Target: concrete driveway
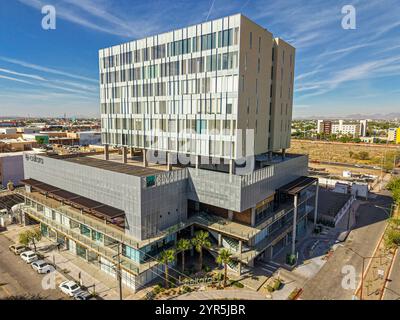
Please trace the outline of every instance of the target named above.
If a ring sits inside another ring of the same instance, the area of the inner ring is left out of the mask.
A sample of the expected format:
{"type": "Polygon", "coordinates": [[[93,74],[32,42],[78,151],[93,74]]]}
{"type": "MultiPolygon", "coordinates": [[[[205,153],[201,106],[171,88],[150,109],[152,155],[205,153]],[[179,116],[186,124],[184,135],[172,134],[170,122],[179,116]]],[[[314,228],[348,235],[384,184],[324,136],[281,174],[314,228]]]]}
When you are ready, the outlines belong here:
{"type": "Polygon", "coordinates": [[[356,288],[360,279],[362,267],[362,259],[347,248],[351,248],[363,256],[371,256],[375,250],[376,246],[382,235],[386,225],[387,212],[375,206],[389,207],[392,199],[384,193],[367,202],[363,202],[359,207],[357,211],[357,221],[346,241],[336,249],[334,253],[315,276],[305,283],[300,298],[306,300],[351,300],[355,290],[350,288],[346,289],[342,287],[342,281],[345,275],[342,271],[344,266],[353,266],[357,276],[356,288]]]}

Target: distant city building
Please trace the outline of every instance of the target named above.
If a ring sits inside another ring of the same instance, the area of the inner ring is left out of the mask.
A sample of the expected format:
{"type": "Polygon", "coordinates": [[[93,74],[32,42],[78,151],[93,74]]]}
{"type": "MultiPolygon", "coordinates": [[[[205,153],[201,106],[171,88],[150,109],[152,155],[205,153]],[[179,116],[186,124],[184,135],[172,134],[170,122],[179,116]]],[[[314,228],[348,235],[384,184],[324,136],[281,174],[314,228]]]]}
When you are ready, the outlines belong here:
{"type": "Polygon", "coordinates": [[[100,145],[101,143],[101,132],[99,131],[81,131],[77,133],[77,134],[79,138],[79,145],[83,146],[92,145],[100,145]]]}
{"type": "Polygon", "coordinates": [[[318,120],[317,125],[317,131],[318,133],[322,133],[327,135],[331,134],[332,128],[332,122],[327,120],[318,120]]]}
{"type": "Polygon", "coordinates": [[[366,136],[367,132],[368,122],[367,120],[360,120],[359,122],[351,121],[337,120],[339,121],[321,120],[317,120],[317,129],[318,133],[330,134],[343,135],[351,135],[355,137],[362,137],[366,136]]]}
{"type": "Polygon", "coordinates": [[[398,128],[389,128],[388,131],[388,141],[395,142],[397,144],[399,144],[400,142],[400,127],[398,128]]]}
{"type": "Polygon", "coordinates": [[[14,127],[9,127],[1,128],[0,126],[0,137],[1,139],[1,135],[11,134],[15,134],[17,133],[17,129],[14,127]]]}

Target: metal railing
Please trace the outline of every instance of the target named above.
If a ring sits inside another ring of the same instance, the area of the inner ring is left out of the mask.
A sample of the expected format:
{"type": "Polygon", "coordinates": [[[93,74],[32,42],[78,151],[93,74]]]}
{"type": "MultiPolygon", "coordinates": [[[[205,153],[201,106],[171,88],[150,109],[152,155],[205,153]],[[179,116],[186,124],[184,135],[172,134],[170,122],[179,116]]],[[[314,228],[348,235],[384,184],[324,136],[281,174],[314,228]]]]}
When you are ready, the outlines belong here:
{"type": "MultiPolygon", "coordinates": [[[[69,228],[64,225],[46,217],[45,215],[34,210],[28,206],[25,206],[21,209],[29,215],[34,217],[43,223],[53,228],[75,241],[79,242],[84,246],[91,250],[96,252],[100,255],[116,263],[115,256],[117,255],[117,251],[105,246],[100,245],[96,242],[87,237],[82,235],[79,231],[69,228]]],[[[121,256],[120,258],[128,271],[137,274],[139,273],[139,267],[130,262],[128,258],[121,256]]]]}
{"type": "Polygon", "coordinates": [[[84,214],[75,212],[73,209],[69,209],[65,207],[53,204],[54,199],[53,201],[48,200],[42,195],[38,196],[24,191],[20,189],[16,191],[22,195],[34,201],[38,202],[43,205],[63,214],[79,223],[85,224],[91,228],[95,231],[102,233],[107,236],[115,240],[130,246],[134,248],[139,248],[140,243],[132,238],[123,231],[118,229],[110,225],[105,222],[101,222],[91,217],[84,214]]]}

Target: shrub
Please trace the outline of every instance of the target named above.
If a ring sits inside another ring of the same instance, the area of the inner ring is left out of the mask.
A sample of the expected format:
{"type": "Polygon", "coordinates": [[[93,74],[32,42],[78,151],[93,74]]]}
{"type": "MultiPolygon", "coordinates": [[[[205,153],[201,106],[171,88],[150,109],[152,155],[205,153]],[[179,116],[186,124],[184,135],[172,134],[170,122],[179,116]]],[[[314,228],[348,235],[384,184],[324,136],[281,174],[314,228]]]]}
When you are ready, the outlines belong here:
{"type": "Polygon", "coordinates": [[[385,240],[385,246],[388,248],[393,248],[397,246],[400,246],[400,231],[392,229],[390,230],[388,230],[385,240]]]}
{"type": "Polygon", "coordinates": [[[358,154],[358,158],[361,160],[368,160],[370,157],[368,152],[364,151],[360,151],[358,154]]]}
{"type": "Polygon", "coordinates": [[[296,255],[290,254],[288,253],[286,257],[286,263],[290,265],[294,265],[296,262],[296,255]]]}
{"type": "Polygon", "coordinates": [[[191,292],[192,291],[191,287],[187,286],[183,286],[182,288],[182,292],[185,293],[191,292]]]}
{"type": "Polygon", "coordinates": [[[398,189],[400,189],[400,178],[392,178],[387,185],[386,188],[391,191],[398,189]]]}
{"type": "Polygon", "coordinates": [[[232,285],[238,288],[244,288],[244,286],[241,282],[237,281],[236,281],[232,283],[232,285]]]}
{"type": "Polygon", "coordinates": [[[281,286],[282,283],[280,279],[276,279],[273,284],[273,289],[275,290],[279,290],[281,286]]]}
{"type": "Polygon", "coordinates": [[[157,295],[158,294],[160,293],[162,288],[161,285],[158,284],[154,287],[153,292],[153,293],[157,295]]]}

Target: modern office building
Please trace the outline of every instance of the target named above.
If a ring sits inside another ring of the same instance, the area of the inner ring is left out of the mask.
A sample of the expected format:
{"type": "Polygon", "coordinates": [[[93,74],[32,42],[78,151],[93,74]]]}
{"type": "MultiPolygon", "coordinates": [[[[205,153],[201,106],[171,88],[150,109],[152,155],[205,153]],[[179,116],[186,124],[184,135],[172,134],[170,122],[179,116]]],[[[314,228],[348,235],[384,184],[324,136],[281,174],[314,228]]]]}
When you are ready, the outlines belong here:
{"type": "Polygon", "coordinates": [[[294,255],[296,241],[305,233],[308,222],[317,223],[318,180],[308,176],[308,157],[303,155],[286,154],[284,150],[290,146],[290,124],[292,116],[294,48],[280,39],[274,39],[271,33],[239,14],[224,18],[100,50],[100,76],[103,143],[106,147],[103,155],[82,156],[76,155],[26,155],[24,159],[25,188],[17,191],[26,198],[22,213],[26,223],[40,223],[43,234],[62,244],[69,250],[115,277],[120,265],[123,284],[137,290],[162,274],[163,266],[158,263],[157,256],[161,251],[174,246],[178,238],[191,238],[197,229],[208,230],[212,244],[209,253],[215,256],[222,247],[232,251],[234,260],[228,267],[238,273],[249,272],[257,260],[268,260],[287,246],[294,255]],[[166,164],[160,161],[160,154],[166,155],[166,164]],[[186,164],[180,156],[193,160],[186,164]],[[110,152],[119,148],[120,153],[110,152]]]}
{"type": "Polygon", "coordinates": [[[107,145],[167,152],[169,156],[179,154],[225,159],[234,171],[234,161],[249,155],[260,154],[288,148],[290,144],[290,133],[292,110],[295,49],[281,39],[274,38],[270,32],[240,14],[224,18],[100,50],[99,54],[100,76],[100,90],[103,142],[107,145]]]}

